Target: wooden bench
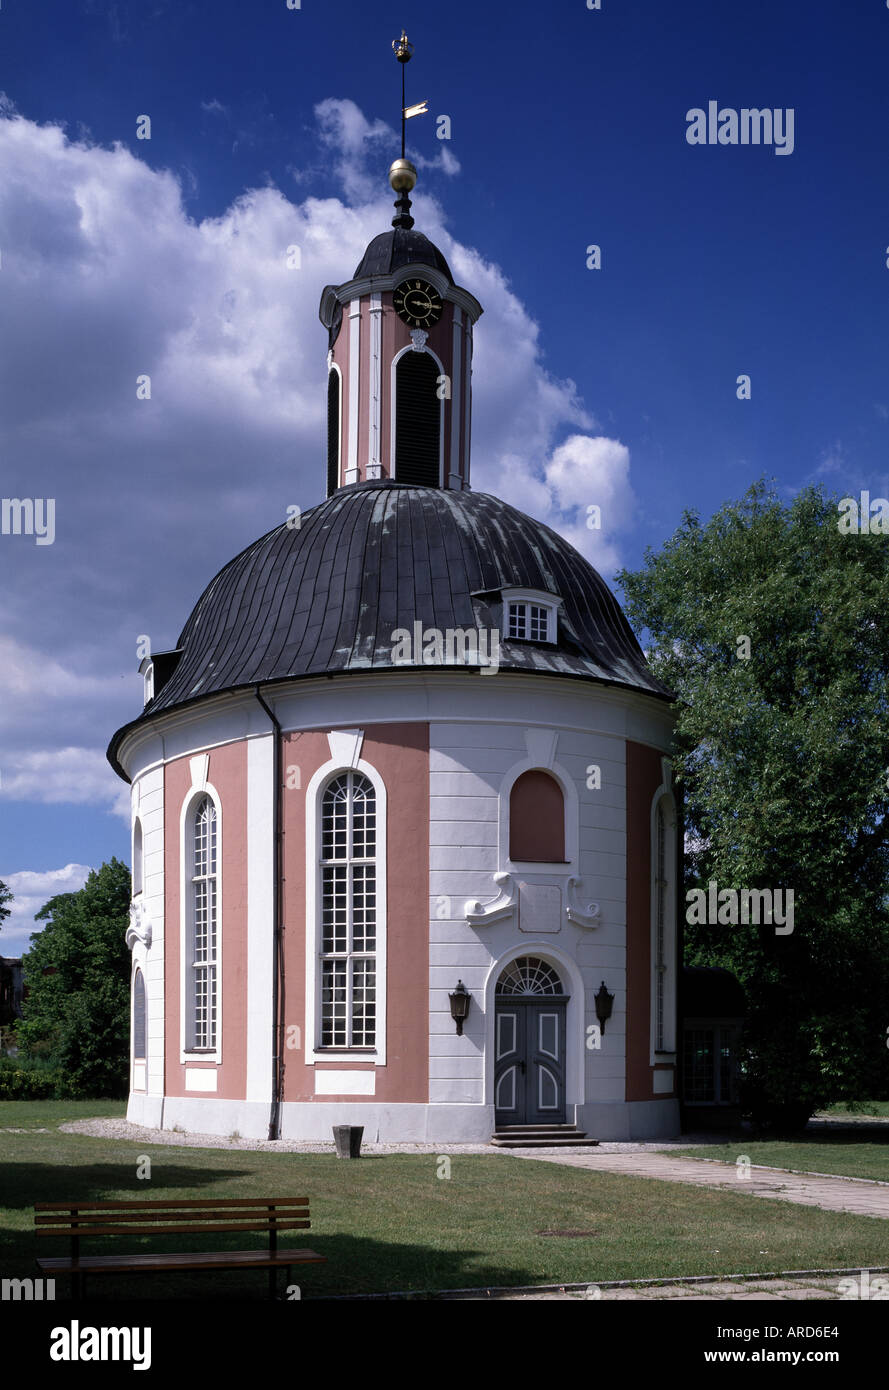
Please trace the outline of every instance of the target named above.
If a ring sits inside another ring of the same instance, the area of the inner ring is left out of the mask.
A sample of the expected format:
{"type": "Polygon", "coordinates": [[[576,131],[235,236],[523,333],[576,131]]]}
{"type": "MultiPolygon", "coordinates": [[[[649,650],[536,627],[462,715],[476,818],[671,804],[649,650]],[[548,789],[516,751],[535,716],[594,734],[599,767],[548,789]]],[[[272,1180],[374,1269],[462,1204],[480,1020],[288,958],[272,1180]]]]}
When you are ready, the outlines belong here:
{"type": "Polygon", "coordinates": [[[37,1263],[45,1275],[67,1274],[72,1276],[72,1297],[83,1298],[86,1274],[116,1274],[187,1270],[268,1269],[270,1298],[276,1296],[276,1271],[285,1266],[289,1283],[291,1265],[326,1262],[326,1258],[309,1249],[278,1249],[278,1232],[309,1228],[308,1198],[245,1199],[163,1200],[39,1203],[34,1206],[36,1235],[71,1239],[71,1256],[38,1258],[37,1263]],[[80,1244],[87,1238],[112,1236],[232,1232],[237,1231],[268,1233],[269,1248],[256,1250],[81,1255],[80,1244]]]}

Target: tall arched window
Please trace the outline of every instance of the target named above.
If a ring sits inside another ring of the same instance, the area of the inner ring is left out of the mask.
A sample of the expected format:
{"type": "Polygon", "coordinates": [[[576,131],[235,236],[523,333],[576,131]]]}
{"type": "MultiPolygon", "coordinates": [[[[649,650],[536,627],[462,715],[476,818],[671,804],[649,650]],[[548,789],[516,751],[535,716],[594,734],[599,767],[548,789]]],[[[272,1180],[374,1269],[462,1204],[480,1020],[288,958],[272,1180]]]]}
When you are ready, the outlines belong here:
{"type": "Polygon", "coordinates": [[[439,368],[436,359],[428,352],[417,352],[412,349],[403,353],[396,363],[395,378],[395,481],[423,486],[440,486],[441,406],[438,391],[439,368]]]}
{"type": "Polygon", "coordinates": [[[135,897],[143,891],[143,834],[141,820],[137,817],[135,821],[133,835],[132,897],[135,897]]]}
{"type": "Polygon", "coordinates": [[[671,1053],[675,1051],[676,1011],[676,913],[675,870],[676,818],[672,798],[664,795],[656,804],[653,817],[652,872],[653,881],[652,924],[652,1014],[654,1053],[671,1053]]]}
{"type": "Polygon", "coordinates": [[[133,980],[133,1058],[141,1060],[146,1058],[146,1004],[144,979],[141,969],[136,969],[133,980]]]}
{"type": "Polygon", "coordinates": [[[376,1041],[376,962],[377,940],[376,853],[376,800],[373,785],[363,774],[351,771],[338,774],[327,786],[322,801],[320,861],[321,875],[321,1046],[337,1048],[373,1048],[376,1041]]]}
{"type": "Polygon", "coordinates": [[[216,807],[212,799],[205,795],[194,810],[191,833],[190,904],[186,953],[189,1004],[186,1016],[187,1038],[186,1045],[189,1050],[212,1050],[216,1048],[218,1003],[217,988],[218,939],[218,872],[216,807]]]}
{"type": "Polygon", "coordinates": [[[509,856],[512,861],[565,863],[565,812],[563,791],[557,780],[545,771],[534,769],[522,773],[513,784],[510,795],[509,826],[509,856]]]}
{"type": "Polygon", "coordinates": [[[340,484],[341,412],[341,380],[339,371],[333,366],[328,373],[327,425],[327,492],[328,498],[337,490],[340,484]]]}

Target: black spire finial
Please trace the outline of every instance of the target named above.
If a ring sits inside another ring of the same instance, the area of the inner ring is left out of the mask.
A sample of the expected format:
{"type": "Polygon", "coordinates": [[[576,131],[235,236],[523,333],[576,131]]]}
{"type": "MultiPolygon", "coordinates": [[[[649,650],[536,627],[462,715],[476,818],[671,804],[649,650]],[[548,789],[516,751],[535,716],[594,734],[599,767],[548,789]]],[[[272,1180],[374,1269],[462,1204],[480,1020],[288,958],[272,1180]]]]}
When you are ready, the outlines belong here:
{"type": "Polygon", "coordinates": [[[413,46],[408,40],[406,33],[403,29],[401,38],[392,42],[392,47],[402,69],[401,146],[401,158],[393,163],[389,172],[390,186],[401,196],[395,201],[396,215],[392,220],[393,227],[408,229],[413,228],[414,220],[410,215],[411,201],[408,195],[417,182],[417,170],[405,155],[406,120],[415,115],[427,113],[426,101],[420,102],[410,108],[405,107],[405,67],[413,53],[413,46]]]}

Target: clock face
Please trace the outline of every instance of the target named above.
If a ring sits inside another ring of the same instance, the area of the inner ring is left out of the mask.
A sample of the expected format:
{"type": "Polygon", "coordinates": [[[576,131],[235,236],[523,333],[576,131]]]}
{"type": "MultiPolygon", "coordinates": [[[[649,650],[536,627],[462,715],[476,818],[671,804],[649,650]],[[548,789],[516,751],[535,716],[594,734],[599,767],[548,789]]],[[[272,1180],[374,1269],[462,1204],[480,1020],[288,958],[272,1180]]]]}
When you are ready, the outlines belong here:
{"type": "Polygon", "coordinates": [[[437,291],[428,282],[418,279],[409,279],[400,283],[393,293],[393,304],[400,318],[411,328],[428,329],[440,320],[442,312],[442,301],[437,291]]]}

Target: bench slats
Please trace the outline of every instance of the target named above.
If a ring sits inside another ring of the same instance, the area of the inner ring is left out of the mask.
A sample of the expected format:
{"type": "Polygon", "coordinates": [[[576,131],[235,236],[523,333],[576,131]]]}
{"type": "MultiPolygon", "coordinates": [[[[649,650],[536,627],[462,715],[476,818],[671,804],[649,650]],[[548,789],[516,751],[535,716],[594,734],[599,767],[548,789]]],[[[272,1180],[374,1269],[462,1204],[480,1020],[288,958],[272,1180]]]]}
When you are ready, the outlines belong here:
{"type": "Polygon", "coordinates": [[[146,1212],[79,1214],[75,1217],[53,1214],[35,1216],[35,1230],[47,1232],[66,1231],[76,1229],[86,1234],[93,1228],[102,1225],[125,1225],[163,1221],[168,1224],[191,1222],[196,1229],[215,1221],[235,1221],[252,1223],[254,1227],[264,1229],[267,1223],[277,1224],[279,1219],[308,1219],[307,1208],[278,1209],[274,1212],[257,1213],[256,1209],[245,1211],[238,1209],[216,1212],[169,1212],[162,1209],[146,1212]]]}
{"type": "MultiPolygon", "coordinates": [[[[55,1228],[36,1229],[35,1235],[63,1237],[76,1236],[88,1237],[104,1235],[142,1235],[192,1233],[211,1234],[215,1232],[245,1232],[255,1231],[267,1233],[265,1226],[250,1221],[237,1223],[217,1223],[192,1226],[158,1224],[140,1227],[123,1224],[83,1227],[70,1230],[55,1228]]],[[[272,1232],[310,1228],[311,1222],[307,1220],[275,1221],[272,1232]]]]}
{"type": "Polygon", "coordinates": [[[41,1270],[49,1274],[78,1272],[87,1273],[121,1273],[128,1269],[139,1270],[157,1270],[191,1268],[206,1269],[231,1267],[252,1268],[308,1263],[325,1263],[327,1258],[307,1249],[278,1250],[274,1255],[262,1250],[254,1251],[149,1254],[134,1256],[89,1256],[73,1262],[70,1258],[40,1258],[37,1262],[41,1270]]]}
{"type": "Polygon", "coordinates": [[[132,1209],[138,1211],[150,1207],[156,1209],[247,1208],[280,1208],[293,1205],[308,1206],[310,1200],[306,1197],[289,1197],[279,1199],[241,1198],[225,1199],[125,1200],[86,1202],[73,1201],[48,1203],[42,1202],[34,1204],[34,1211],[54,1211],[68,1213],[132,1209]]]}

